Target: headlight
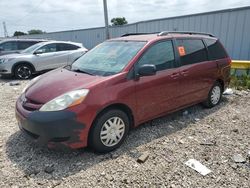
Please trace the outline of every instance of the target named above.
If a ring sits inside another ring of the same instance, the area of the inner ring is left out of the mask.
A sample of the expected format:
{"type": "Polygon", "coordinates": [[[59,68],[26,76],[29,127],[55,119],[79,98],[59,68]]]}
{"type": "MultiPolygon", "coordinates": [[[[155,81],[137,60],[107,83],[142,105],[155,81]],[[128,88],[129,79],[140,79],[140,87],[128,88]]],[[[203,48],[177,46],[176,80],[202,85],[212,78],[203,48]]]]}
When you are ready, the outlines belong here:
{"type": "Polygon", "coordinates": [[[16,58],[10,58],[8,59],[0,59],[0,64],[3,63],[10,61],[16,58]]]}
{"type": "Polygon", "coordinates": [[[38,76],[29,81],[27,85],[26,85],[22,91],[23,94],[27,89],[29,87],[37,81],[40,77],[41,76],[38,76]]]}
{"type": "Polygon", "coordinates": [[[5,62],[6,59],[0,59],[0,64],[5,62]]]}
{"type": "Polygon", "coordinates": [[[66,108],[74,106],[80,104],[84,100],[87,95],[89,91],[88,89],[79,89],[81,90],[77,90],[71,91],[53,99],[42,106],[39,111],[58,111],[66,109],[66,108]]]}

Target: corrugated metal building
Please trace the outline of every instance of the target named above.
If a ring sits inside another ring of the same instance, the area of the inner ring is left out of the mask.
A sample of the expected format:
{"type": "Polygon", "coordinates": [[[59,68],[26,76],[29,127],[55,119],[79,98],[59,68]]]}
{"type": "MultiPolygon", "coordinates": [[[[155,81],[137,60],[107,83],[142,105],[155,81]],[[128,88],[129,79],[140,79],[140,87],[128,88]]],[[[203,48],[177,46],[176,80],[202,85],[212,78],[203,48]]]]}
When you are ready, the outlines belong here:
{"type": "MultiPolygon", "coordinates": [[[[158,19],[139,22],[122,26],[111,27],[110,29],[111,37],[118,37],[124,34],[129,33],[144,33],[166,31],[189,31],[206,32],[211,33],[219,37],[222,42],[233,59],[250,60],[250,6],[246,7],[203,13],[189,15],[159,19],[158,19]]],[[[103,26],[99,28],[94,28],[78,30],[67,31],[48,33],[39,35],[25,36],[21,36],[24,38],[30,37],[37,38],[45,38],[50,39],[71,41],[80,42],[84,44],[89,49],[102,42],[105,40],[105,30],[103,26]]]]}

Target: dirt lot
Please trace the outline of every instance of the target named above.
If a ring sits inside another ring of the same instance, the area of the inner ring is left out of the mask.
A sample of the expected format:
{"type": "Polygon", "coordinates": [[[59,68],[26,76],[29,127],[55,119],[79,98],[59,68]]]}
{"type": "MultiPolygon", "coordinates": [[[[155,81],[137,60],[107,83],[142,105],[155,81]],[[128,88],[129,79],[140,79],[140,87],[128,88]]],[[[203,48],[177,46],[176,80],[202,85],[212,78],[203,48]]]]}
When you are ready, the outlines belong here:
{"type": "Polygon", "coordinates": [[[19,130],[16,123],[14,110],[15,102],[18,96],[27,82],[20,82],[22,85],[10,86],[7,80],[0,80],[0,173],[0,187],[173,187],[250,187],[250,162],[247,158],[245,163],[236,163],[232,158],[234,154],[241,154],[245,159],[250,149],[250,92],[237,92],[237,95],[224,96],[221,104],[213,109],[205,109],[201,106],[197,105],[179,112],[160,118],[145,124],[136,129],[131,131],[125,143],[117,150],[111,153],[103,155],[98,155],[87,149],[68,152],[53,151],[45,148],[40,148],[31,143],[19,130]],[[199,161],[207,167],[213,171],[205,177],[183,164],[189,159],[195,159],[199,161]],[[138,157],[146,151],[150,156],[146,162],[141,164],[137,162],[138,157]]]}

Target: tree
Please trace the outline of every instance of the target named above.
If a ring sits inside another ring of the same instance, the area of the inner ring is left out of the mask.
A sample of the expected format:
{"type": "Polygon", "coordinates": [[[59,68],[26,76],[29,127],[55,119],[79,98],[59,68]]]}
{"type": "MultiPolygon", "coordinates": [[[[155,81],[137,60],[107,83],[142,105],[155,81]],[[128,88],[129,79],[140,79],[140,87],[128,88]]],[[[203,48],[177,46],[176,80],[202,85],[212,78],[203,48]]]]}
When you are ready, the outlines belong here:
{"type": "Polygon", "coordinates": [[[38,34],[40,34],[47,33],[43,31],[38,29],[33,29],[29,31],[28,32],[29,35],[38,34]]]}
{"type": "Polygon", "coordinates": [[[15,31],[13,36],[18,36],[27,35],[27,33],[19,31],[15,31]]]}
{"type": "Polygon", "coordinates": [[[113,18],[112,17],[111,22],[113,26],[120,25],[124,25],[128,23],[125,17],[115,17],[117,18],[113,18]]]}

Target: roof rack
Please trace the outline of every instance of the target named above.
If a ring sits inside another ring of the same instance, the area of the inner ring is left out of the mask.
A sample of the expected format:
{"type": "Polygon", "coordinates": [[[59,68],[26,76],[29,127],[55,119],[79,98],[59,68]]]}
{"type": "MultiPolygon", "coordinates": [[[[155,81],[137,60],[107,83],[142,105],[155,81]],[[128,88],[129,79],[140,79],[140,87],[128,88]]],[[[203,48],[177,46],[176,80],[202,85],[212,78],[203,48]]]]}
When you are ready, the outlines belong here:
{"type": "Polygon", "coordinates": [[[161,32],[157,35],[160,36],[164,36],[170,34],[182,34],[197,35],[206,35],[211,37],[215,37],[213,34],[200,32],[185,31],[165,31],[161,32]]]}
{"type": "Polygon", "coordinates": [[[160,32],[156,32],[152,33],[128,33],[121,36],[122,37],[124,37],[134,35],[141,35],[154,34],[158,33],[160,32]]]}

